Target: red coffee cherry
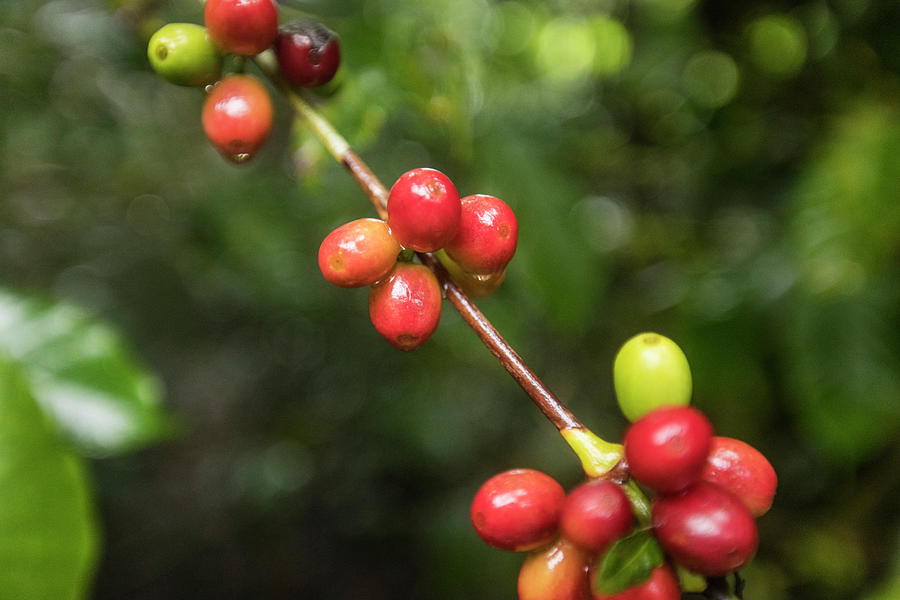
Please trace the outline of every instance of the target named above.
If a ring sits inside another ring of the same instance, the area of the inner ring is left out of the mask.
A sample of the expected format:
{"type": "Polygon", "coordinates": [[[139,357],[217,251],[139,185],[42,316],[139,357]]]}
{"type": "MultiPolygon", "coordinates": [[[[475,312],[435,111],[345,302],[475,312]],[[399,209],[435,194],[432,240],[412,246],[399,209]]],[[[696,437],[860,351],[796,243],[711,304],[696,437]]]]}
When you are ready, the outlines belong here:
{"type": "Polygon", "coordinates": [[[441,172],[428,168],[418,168],[403,174],[395,183],[390,191],[387,207],[388,213],[388,223],[392,233],[403,246],[421,252],[431,252],[444,247],[457,232],[461,215],[461,207],[457,190],[449,179],[441,172]]]}
{"type": "Polygon", "coordinates": [[[337,35],[321,23],[310,19],[297,19],[279,27],[278,34],[275,40],[274,49],[281,73],[288,82],[297,87],[315,87],[323,85],[333,78],[340,64],[340,50],[337,35]]]}
{"type": "Polygon", "coordinates": [[[347,223],[333,230],[324,240],[320,246],[318,254],[318,263],[321,271],[326,280],[335,285],[347,288],[359,287],[372,284],[386,276],[394,266],[401,248],[398,242],[391,236],[386,223],[380,219],[362,218],[347,223]]]}
{"type": "Polygon", "coordinates": [[[741,501],[731,493],[711,483],[700,481],[682,494],[657,498],[652,505],[652,522],[654,533],[663,549],[674,560],[692,572],[710,576],[720,576],[738,570],[751,559],[756,549],[758,540],[757,528],[753,517],[741,501]]]}
{"type": "Polygon", "coordinates": [[[533,551],[527,556],[520,569],[517,586],[519,600],[585,600],[590,597],[588,574],[590,556],[565,538],[559,538],[553,545],[533,551]]]}
{"type": "Polygon", "coordinates": [[[224,51],[240,55],[255,55],[265,50],[271,46],[278,32],[278,15],[277,8],[273,0],[207,0],[204,9],[205,23],[211,39],[224,51]]]}
{"type": "Polygon", "coordinates": [[[714,436],[701,478],[706,481],[713,483],[729,491],[742,501],[754,517],[758,517],[766,513],[772,505],[777,484],[777,476],[773,467],[761,452],[743,441],[726,437],[714,436]]]}
{"type": "Polygon", "coordinates": [[[253,156],[266,140],[272,125],[273,111],[271,100],[266,88],[255,78],[249,75],[230,75],[219,81],[212,89],[205,100],[202,111],[202,123],[207,136],[213,144],[224,156],[237,163],[245,162],[253,156]]]}
{"type": "Polygon", "coordinates": [[[370,318],[377,331],[394,346],[400,350],[411,351],[424,344],[437,327],[440,319],[442,296],[438,282],[431,270],[422,265],[410,263],[399,262],[387,277],[370,287],[369,308],[370,318]]]}
{"type": "Polygon", "coordinates": [[[517,220],[512,210],[505,202],[493,196],[479,194],[461,198],[461,217],[457,233],[445,246],[446,253],[466,271],[480,275],[490,275],[502,271],[514,255],[517,246],[518,230],[517,220]]]}
{"type": "Polygon", "coordinates": [[[552,477],[536,470],[526,469],[514,469],[495,475],[485,482],[476,494],[471,506],[470,517],[477,533],[487,544],[503,550],[514,551],[530,550],[548,543],[556,536],[559,516],[566,492],[552,477]]]}
{"type": "Polygon", "coordinates": [[[681,593],[677,577],[671,567],[665,564],[653,570],[649,579],[643,583],[610,596],[602,594],[596,591],[596,583],[597,571],[591,570],[591,588],[594,600],[680,600],[681,593]]]}
{"type": "Polygon", "coordinates": [[[697,409],[685,405],[657,408],[634,422],[627,431],[624,440],[625,455],[632,476],[640,482],[661,493],[673,493],[684,489],[699,479],[709,451],[713,434],[712,426],[706,417],[697,409]]]}
{"type": "Polygon", "coordinates": [[[582,484],[570,491],[563,505],[560,520],[560,530],[565,537],[589,553],[597,554],[602,552],[615,541],[623,536],[631,529],[633,516],[629,499],[619,486],[607,480],[593,480],[582,484]]]}

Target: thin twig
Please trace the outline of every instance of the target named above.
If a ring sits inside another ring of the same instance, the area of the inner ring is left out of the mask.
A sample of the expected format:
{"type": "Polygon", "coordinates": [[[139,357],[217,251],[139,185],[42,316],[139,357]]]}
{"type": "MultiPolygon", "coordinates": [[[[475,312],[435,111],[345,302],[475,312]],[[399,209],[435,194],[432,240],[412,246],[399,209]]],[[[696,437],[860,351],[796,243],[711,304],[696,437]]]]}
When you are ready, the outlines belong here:
{"type": "MultiPolygon", "coordinates": [[[[445,296],[479,338],[558,430],[585,429],[583,425],[540,380],[490,322],[453,280],[436,258],[430,254],[419,253],[420,260],[434,272],[443,288],[445,296]]],[[[348,169],[370,201],[381,218],[387,220],[387,208],[388,190],[362,159],[354,152],[349,144],[320,113],[279,77],[270,58],[264,54],[257,57],[256,61],[261,70],[283,91],[288,101],[297,114],[303,117],[334,158],[348,169]]]]}
{"type": "MultiPolygon", "coordinates": [[[[432,270],[438,278],[447,299],[482,342],[559,431],[584,427],[580,422],[541,381],[477,307],[460,288],[436,258],[431,253],[418,253],[420,261],[432,270]]],[[[348,145],[339,161],[345,165],[375,207],[381,217],[386,219],[388,190],[363,161],[348,145]]]]}

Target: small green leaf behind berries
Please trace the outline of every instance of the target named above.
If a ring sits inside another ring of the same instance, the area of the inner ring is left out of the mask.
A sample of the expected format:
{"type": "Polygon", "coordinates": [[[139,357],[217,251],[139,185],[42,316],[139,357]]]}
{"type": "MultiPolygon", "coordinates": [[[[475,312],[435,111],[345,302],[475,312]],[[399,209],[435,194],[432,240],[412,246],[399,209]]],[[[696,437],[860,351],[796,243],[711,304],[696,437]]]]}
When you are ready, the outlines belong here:
{"type": "Polygon", "coordinates": [[[630,421],[634,421],[656,408],[671,405],[684,406],[690,403],[692,388],[692,381],[690,369],[687,359],[682,351],[670,338],[654,333],[641,333],[631,338],[621,347],[614,361],[614,384],[618,403],[623,413],[630,421]]]}
{"type": "Polygon", "coordinates": [[[204,26],[188,23],[169,23],[158,30],[149,40],[147,53],[150,64],[156,73],[175,85],[200,87],[214,83],[220,78],[223,64],[223,55],[210,39],[204,26]]]}
{"type": "Polygon", "coordinates": [[[605,554],[597,560],[594,566],[596,573],[593,583],[595,591],[605,595],[613,595],[647,581],[654,570],[664,563],[664,553],[650,531],[640,530],[615,542],[605,554]]]}

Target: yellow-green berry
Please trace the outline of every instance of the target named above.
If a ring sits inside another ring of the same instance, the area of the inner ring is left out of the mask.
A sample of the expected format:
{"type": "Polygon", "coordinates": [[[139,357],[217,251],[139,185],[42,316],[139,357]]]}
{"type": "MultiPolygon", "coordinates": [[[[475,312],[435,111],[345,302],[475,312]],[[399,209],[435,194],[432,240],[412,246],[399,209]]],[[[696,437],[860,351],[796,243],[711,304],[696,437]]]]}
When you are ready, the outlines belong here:
{"type": "Polygon", "coordinates": [[[148,45],[148,57],[151,65],[158,75],[177,85],[190,86],[205,86],[216,82],[221,74],[223,59],[222,53],[209,38],[205,27],[188,23],[169,23],[158,30],[151,38],[148,45]]]}
{"type": "Polygon", "coordinates": [[[634,421],[656,408],[662,406],[684,406],[690,403],[692,388],[692,380],[688,361],[681,349],[670,338],[654,333],[641,333],[628,340],[619,351],[614,362],[614,383],[617,399],[621,410],[630,421],[634,421]]]}

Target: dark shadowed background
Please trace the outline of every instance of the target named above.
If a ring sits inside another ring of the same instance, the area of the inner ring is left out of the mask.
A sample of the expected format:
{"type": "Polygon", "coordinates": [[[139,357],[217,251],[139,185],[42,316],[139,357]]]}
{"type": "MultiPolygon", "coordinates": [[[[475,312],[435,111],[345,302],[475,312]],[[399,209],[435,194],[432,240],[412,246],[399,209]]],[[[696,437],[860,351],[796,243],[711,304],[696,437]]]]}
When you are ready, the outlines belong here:
{"type": "MultiPolygon", "coordinates": [[[[199,120],[202,92],[169,85],[151,71],[145,55],[148,36],[166,21],[203,22],[200,1],[3,0],[0,7],[0,346],[16,408],[0,408],[0,524],[20,537],[0,539],[1,599],[338,598],[513,599],[520,556],[485,547],[468,524],[468,503],[483,479],[519,465],[544,470],[570,488],[582,477],[576,457],[448,305],[434,338],[413,354],[394,351],[368,323],[367,291],[334,289],[317,272],[317,246],[332,227],[374,212],[354,183],[276,97],[276,128],[260,155],[243,167],[224,162],[203,136],[199,120]],[[65,487],[21,450],[40,442],[71,477],[65,487]],[[50,547],[70,548],[75,565],[41,561],[50,547]],[[86,320],[100,332],[86,341],[60,343],[86,320]],[[65,526],[44,527],[55,510],[78,516],[65,526]],[[66,570],[70,585],[51,593],[42,586],[66,570]],[[121,379],[125,401],[84,391],[116,388],[121,379]],[[63,433],[60,447],[30,395],[63,433]],[[44,478],[53,495],[22,491],[44,478]]],[[[407,169],[426,165],[447,172],[463,194],[488,193],[504,198],[520,218],[520,245],[500,292],[478,304],[544,381],[594,432],[617,441],[626,426],[613,397],[610,366],[618,346],[638,331],[657,330],[679,342],[693,366],[696,405],[709,414],[719,433],[747,440],[768,454],[781,479],[775,506],[760,522],[761,548],[746,575],[748,600],[849,599],[884,600],[900,597],[900,335],[900,4],[875,0],[720,2],[697,0],[367,0],[282,1],[282,16],[315,15],[340,34],[344,61],[336,82],[318,94],[322,109],[388,186],[407,169]]]]}

